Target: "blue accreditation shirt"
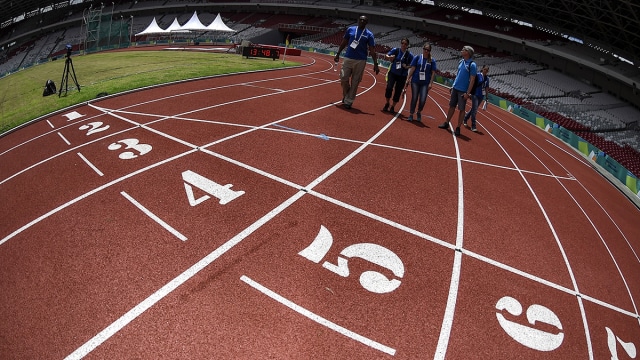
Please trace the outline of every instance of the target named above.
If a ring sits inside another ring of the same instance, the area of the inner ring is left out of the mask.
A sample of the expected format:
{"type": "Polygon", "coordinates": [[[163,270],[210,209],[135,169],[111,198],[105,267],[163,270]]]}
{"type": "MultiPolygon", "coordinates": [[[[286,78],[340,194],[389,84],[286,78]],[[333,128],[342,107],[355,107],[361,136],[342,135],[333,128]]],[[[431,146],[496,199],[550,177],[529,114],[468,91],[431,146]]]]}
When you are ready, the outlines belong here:
{"type": "Polygon", "coordinates": [[[422,85],[428,84],[431,80],[432,71],[436,71],[436,61],[432,58],[430,62],[422,54],[419,56],[415,56],[411,62],[411,66],[416,68],[413,72],[411,82],[422,85]],[[420,80],[420,72],[425,72],[425,80],[420,80]]]}
{"type": "Polygon", "coordinates": [[[362,30],[356,26],[352,26],[347,29],[344,35],[344,39],[348,39],[348,43],[346,49],[344,57],[356,60],[366,60],[368,56],[368,46],[375,46],[374,34],[366,28],[362,30]],[[358,40],[358,44],[355,49],[350,46],[354,40],[358,40]]]}
{"type": "Polygon", "coordinates": [[[476,63],[472,59],[466,60],[462,59],[459,64],[457,74],[455,79],[453,83],[453,88],[459,91],[466,93],[468,89],[470,81],[470,76],[477,76],[477,67],[476,63]]]}
{"type": "Polygon", "coordinates": [[[408,68],[402,67],[402,64],[409,66],[415,56],[410,52],[408,50],[404,52],[399,48],[394,48],[389,51],[387,55],[391,56],[396,55],[395,59],[390,65],[389,71],[397,75],[402,76],[408,76],[408,68]],[[399,69],[398,68],[397,64],[400,64],[399,69]]]}

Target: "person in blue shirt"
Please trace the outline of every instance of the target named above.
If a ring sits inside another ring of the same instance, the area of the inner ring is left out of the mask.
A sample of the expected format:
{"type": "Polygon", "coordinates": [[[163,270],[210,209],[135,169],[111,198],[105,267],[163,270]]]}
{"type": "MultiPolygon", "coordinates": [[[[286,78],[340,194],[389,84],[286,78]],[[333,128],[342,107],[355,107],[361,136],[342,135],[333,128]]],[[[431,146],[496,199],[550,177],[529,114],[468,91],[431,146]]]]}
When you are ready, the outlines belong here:
{"type": "Polygon", "coordinates": [[[482,85],[482,89],[484,101],[483,104],[482,109],[485,110],[487,109],[488,97],[488,92],[490,84],[490,79],[488,75],[489,69],[488,65],[485,73],[483,70],[483,72],[484,80],[482,85]]]}
{"type": "Polygon", "coordinates": [[[375,48],[375,43],[374,34],[366,28],[368,21],[367,16],[359,16],[358,25],[349,27],[345,32],[342,42],[334,59],[338,64],[340,53],[347,47],[345,54],[340,73],[340,79],[343,92],[343,104],[346,109],[350,109],[355,99],[358,87],[363,75],[368,54],[372,57],[374,65],[373,69],[377,76],[379,70],[377,56],[375,48]]]}
{"type": "Polygon", "coordinates": [[[437,127],[444,129],[449,128],[449,123],[453,116],[457,107],[459,111],[458,122],[454,132],[456,136],[460,136],[460,128],[462,125],[465,114],[466,101],[470,98],[474,80],[477,74],[477,65],[472,59],[475,50],[470,46],[464,46],[461,51],[462,58],[459,63],[457,74],[451,89],[451,96],[446,121],[437,127]]]}
{"type": "Polygon", "coordinates": [[[485,87],[486,79],[487,81],[486,75],[489,69],[488,65],[484,65],[480,73],[478,73],[475,80],[476,84],[474,84],[475,90],[471,97],[472,101],[472,106],[469,112],[466,113],[464,119],[464,126],[467,127],[467,123],[469,118],[471,118],[471,131],[475,132],[477,131],[476,124],[476,116],[479,105],[483,100],[484,96],[485,87]]]}
{"type": "Polygon", "coordinates": [[[423,54],[414,57],[409,70],[409,78],[406,83],[405,89],[410,83],[412,95],[410,105],[410,114],[407,120],[412,121],[414,120],[413,115],[416,110],[416,104],[418,104],[416,121],[421,122],[421,114],[425,106],[428,93],[432,86],[435,76],[436,66],[436,62],[431,55],[431,44],[423,44],[423,54]]]}
{"type": "Polygon", "coordinates": [[[401,47],[391,49],[385,56],[386,59],[390,61],[389,71],[387,73],[387,84],[385,92],[386,103],[383,108],[383,111],[388,111],[395,114],[395,107],[399,100],[404,88],[404,85],[407,79],[409,68],[414,57],[412,53],[408,51],[409,43],[409,39],[404,37],[401,41],[401,47]],[[390,108],[389,107],[392,94],[393,92],[393,101],[390,108]]]}

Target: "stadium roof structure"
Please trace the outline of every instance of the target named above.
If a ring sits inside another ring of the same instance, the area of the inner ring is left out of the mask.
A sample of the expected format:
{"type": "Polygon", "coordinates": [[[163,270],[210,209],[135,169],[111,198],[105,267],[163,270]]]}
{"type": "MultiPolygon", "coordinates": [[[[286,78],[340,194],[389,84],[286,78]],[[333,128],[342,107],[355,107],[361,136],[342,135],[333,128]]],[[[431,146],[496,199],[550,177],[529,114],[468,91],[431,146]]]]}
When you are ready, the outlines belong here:
{"type": "MultiPolygon", "coordinates": [[[[454,7],[463,10],[473,9],[481,11],[483,15],[514,21],[523,21],[539,28],[553,29],[566,37],[589,41],[594,40],[606,50],[617,52],[640,62],[640,33],[637,29],[640,22],[639,14],[640,4],[639,0],[612,0],[608,1],[596,0],[413,0],[417,3],[427,3],[446,8],[454,7]]],[[[47,11],[59,9],[80,3],[86,4],[92,2],[85,0],[0,0],[0,29],[11,23],[13,19],[33,17],[47,11]]]]}
{"type": "MultiPolygon", "coordinates": [[[[613,51],[625,56],[630,60],[635,59],[636,66],[640,66],[640,33],[637,29],[640,24],[640,1],[636,0],[506,0],[434,0],[435,5],[448,8],[455,8],[468,11],[472,9],[481,11],[482,15],[512,21],[520,21],[525,22],[539,29],[547,29],[556,31],[559,35],[571,40],[582,40],[586,42],[596,42],[606,51],[613,51]]],[[[415,0],[414,2],[425,3],[425,0],[415,0]]]]}

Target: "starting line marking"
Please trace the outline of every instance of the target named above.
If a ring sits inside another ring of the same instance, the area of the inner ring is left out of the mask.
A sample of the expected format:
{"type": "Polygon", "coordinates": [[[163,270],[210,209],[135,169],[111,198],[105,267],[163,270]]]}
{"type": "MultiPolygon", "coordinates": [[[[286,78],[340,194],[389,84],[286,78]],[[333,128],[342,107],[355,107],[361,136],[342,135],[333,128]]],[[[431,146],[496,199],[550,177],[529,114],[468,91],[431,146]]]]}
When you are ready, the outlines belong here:
{"type": "Polygon", "coordinates": [[[134,205],[140,209],[144,213],[175,236],[181,240],[186,242],[187,238],[168,224],[158,217],[129,195],[124,191],[120,193],[134,205]]]}
{"type": "Polygon", "coordinates": [[[84,156],[79,152],[76,154],[91,168],[100,176],[104,176],[104,174],[93,164],[84,156]]]}
{"type": "Polygon", "coordinates": [[[67,145],[71,145],[69,141],[59,132],[57,132],[57,133],[67,145]]]}
{"type": "Polygon", "coordinates": [[[267,296],[293,310],[302,315],[343,335],[389,355],[395,355],[396,350],[392,348],[382,344],[356,333],[330,321],[300,306],[278,294],[251,279],[244,275],[239,279],[267,296]]]}

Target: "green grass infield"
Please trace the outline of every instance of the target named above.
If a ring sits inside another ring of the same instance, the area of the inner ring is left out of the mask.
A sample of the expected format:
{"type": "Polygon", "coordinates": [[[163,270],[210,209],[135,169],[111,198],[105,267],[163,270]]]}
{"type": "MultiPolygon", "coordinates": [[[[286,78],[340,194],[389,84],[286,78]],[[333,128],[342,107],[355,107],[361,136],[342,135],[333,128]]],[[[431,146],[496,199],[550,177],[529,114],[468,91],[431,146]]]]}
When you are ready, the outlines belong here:
{"type": "Polygon", "coordinates": [[[244,58],[238,54],[186,51],[150,50],[146,51],[112,51],[71,57],[71,63],[68,80],[68,92],[63,89],[60,95],[61,80],[65,71],[65,59],[52,61],[20,71],[0,79],[0,136],[25,123],[63,108],[93,100],[101,94],[110,95],[145,87],[189,79],[193,79],[224,74],[273,69],[300,65],[294,61],[285,61],[260,58],[244,58]],[[54,94],[44,97],[43,93],[47,80],[53,80],[58,91],[54,94]],[[81,91],[76,88],[72,75],[74,70],[81,91]]]}

